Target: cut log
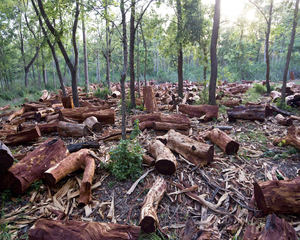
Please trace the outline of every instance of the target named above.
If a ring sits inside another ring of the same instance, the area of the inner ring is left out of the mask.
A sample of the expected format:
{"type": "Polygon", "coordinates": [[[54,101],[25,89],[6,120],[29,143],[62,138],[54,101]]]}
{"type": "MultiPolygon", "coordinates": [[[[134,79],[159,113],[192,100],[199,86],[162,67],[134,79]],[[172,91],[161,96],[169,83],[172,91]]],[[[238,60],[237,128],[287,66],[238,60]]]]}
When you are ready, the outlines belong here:
{"type": "Polygon", "coordinates": [[[236,119],[251,120],[257,120],[262,122],[265,120],[266,116],[266,110],[265,106],[259,105],[253,105],[243,106],[241,105],[227,110],[228,118],[229,121],[232,122],[238,120],[236,119]]]}
{"type": "Polygon", "coordinates": [[[254,183],[254,198],[257,206],[259,210],[261,210],[264,215],[271,213],[286,214],[291,214],[300,215],[300,176],[292,180],[277,180],[269,181],[258,183],[254,183]]]}
{"type": "Polygon", "coordinates": [[[148,193],[144,201],[144,203],[141,211],[140,222],[141,229],[146,233],[150,233],[155,231],[157,226],[158,226],[159,222],[157,215],[157,210],[159,202],[161,201],[166,190],[167,186],[167,185],[164,179],[160,177],[159,176],[148,193]]]}
{"type": "Polygon", "coordinates": [[[15,111],[10,115],[8,116],[7,120],[8,122],[12,121],[15,117],[20,116],[25,112],[25,108],[23,107],[19,109],[20,110],[15,111]]]}
{"type": "Polygon", "coordinates": [[[142,132],[143,131],[146,129],[153,129],[154,125],[154,121],[145,121],[140,123],[139,124],[139,128],[142,132]]]}
{"type": "Polygon", "coordinates": [[[194,117],[201,118],[205,121],[209,121],[213,119],[213,118],[217,119],[218,117],[218,111],[219,107],[215,105],[188,105],[180,104],[179,107],[179,111],[182,113],[189,115],[190,117],[194,117]]]}
{"type": "Polygon", "coordinates": [[[95,168],[95,162],[90,152],[90,150],[86,149],[81,149],[80,151],[72,153],[54,166],[49,169],[44,173],[44,177],[45,181],[48,185],[53,186],[67,175],[80,169],[84,167],[84,173],[83,178],[81,183],[80,192],[79,205],[84,205],[88,204],[91,200],[91,189],[95,168]]]}
{"type": "Polygon", "coordinates": [[[67,151],[66,147],[64,143],[61,139],[50,139],[45,142],[33,151],[27,154],[25,158],[20,161],[12,166],[8,171],[10,180],[12,184],[11,189],[14,193],[19,194],[24,193],[29,186],[35,181],[42,178],[43,174],[45,171],[59,162],[67,155],[67,151]]]}
{"type": "Polygon", "coordinates": [[[42,120],[44,120],[46,116],[47,116],[52,113],[54,113],[54,109],[52,108],[45,108],[47,109],[40,110],[36,112],[35,112],[34,116],[36,121],[39,122],[42,120]]]}
{"type": "Polygon", "coordinates": [[[300,150],[300,128],[296,128],[295,126],[292,126],[288,128],[288,130],[286,138],[284,139],[286,143],[287,144],[293,146],[299,150],[300,150]]]}
{"type": "Polygon", "coordinates": [[[226,99],[228,100],[223,100],[219,103],[227,107],[232,107],[239,106],[242,102],[242,100],[240,99],[226,99]]]}
{"type": "Polygon", "coordinates": [[[9,148],[4,144],[0,141],[0,175],[7,171],[13,164],[14,160],[14,158],[9,148]]]}
{"type": "Polygon", "coordinates": [[[167,135],[167,145],[171,150],[175,151],[180,154],[188,161],[196,165],[204,166],[208,164],[213,161],[214,150],[214,146],[199,142],[188,137],[173,130],[170,130],[167,135]]]}
{"type": "Polygon", "coordinates": [[[84,148],[93,149],[97,150],[98,148],[99,150],[100,144],[97,142],[93,142],[89,141],[91,142],[87,142],[72,144],[68,145],[67,148],[70,153],[76,152],[84,148]]]}
{"type": "Polygon", "coordinates": [[[29,240],[138,240],[140,233],[140,227],[136,226],[125,225],[109,223],[93,222],[67,221],[53,220],[39,219],[33,226],[29,231],[29,240]]]}
{"type": "Polygon", "coordinates": [[[49,106],[45,103],[36,103],[32,102],[30,103],[24,103],[23,106],[25,108],[25,112],[34,111],[42,110],[43,109],[49,106]]]}
{"type": "Polygon", "coordinates": [[[271,91],[270,96],[273,101],[273,102],[277,102],[277,99],[278,101],[281,97],[281,93],[277,91],[271,91]]]}
{"type": "Polygon", "coordinates": [[[93,116],[90,117],[86,119],[85,120],[83,123],[85,125],[91,130],[97,132],[101,131],[102,130],[102,126],[100,122],[98,122],[97,118],[93,116]]]}
{"type": "Polygon", "coordinates": [[[152,157],[146,154],[143,154],[142,159],[143,157],[143,163],[149,166],[154,166],[155,162],[155,159],[152,157]]]}
{"type": "Polygon", "coordinates": [[[151,112],[157,112],[158,110],[158,109],[154,92],[152,86],[146,86],[143,88],[143,92],[144,104],[146,108],[147,112],[153,113],[151,112]]]}
{"type": "Polygon", "coordinates": [[[64,108],[72,108],[70,109],[74,108],[74,105],[72,96],[65,96],[67,97],[63,97],[61,98],[62,102],[64,108]]]}
{"type": "Polygon", "coordinates": [[[103,125],[110,124],[114,124],[115,122],[115,110],[113,109],[104,109],[106,110],[102,110],[93,112],[87,112],[82,115],[84,119],[88,118],[92,116],[96,117],[99,122],[103,125]]]}
{"type": "Polygon", "coordinates": [[[149,147],[149,151],[154,158],[155,156],[156,161],[155,162],[155,167],[157,171],[163,174],[171,175],[176,172],[177,164],[176,158],[169,148],[167,148],[160,140],[156,140],[150,144],[149,147]]]}
{"type": "Polygon", "coordinates": [[[272,214],[267,216],[265,228],[260,233],[258,230],[255,226],[247,226],[247,227],[244,234],[243,240],[297,240],[298,238],[296,233],[293,227],[287,222],[283,219],[278,218],[275,214],[272,214]]]}
{"type": "Polygon", "coordinates": [[[91,133],[87,126],[86,126],[83,124],[77,124],[61,121],[59,121],[57,128],[59,135],[67,137],[67,136],[76,137],[88,136],[91,133]]]}
{"type": "Polygon", "coordinates": [[[224,152],[229,155],[235,154],[238,152],[239,148],[239,143],[238,143],[235,141],[229,136],[224,132],[216,128],[212,130],[209,133],[207,137],[215,144],[224,152]]]}
{"type": "Polygon", "coordinates": [[[40,97],[39,101],[42,102],[46,100],[50,99],[50,95],[48,91],[47,90],[43,90],[42,92],[42,96],[40,97]]]}
{"type": "MultiPolygon", "coordinates": [[[[88,106],[90,107],[81,107],[71,108],[61,109],[59,112],[61,118],[64,117],[81,123],[82,122],[87,118],[91,116],[94,116],[101,122],[98,117],[99,114],[101,117],[101,114],[107,115],[108,112],[107,111],[102,112],[101,110],[103,110],[108,108],[110,107],[104,106],[94,106],[92,107],[88,106]],[[97,113],[97,116],[93,114],[97,113]]],[[[109,112],[111,115],[112,113],[109,112]]],[[[115,111],[113,110],[112,110],[113,112],[115,111]]]]}
{"type": "Polygon", "coordinates": [[[148,121],[153,121],[151,122],[155,121],[159,122],[161,119],[161,113],[152,113],[148,114],[136,115],[132,117],[132,123],[136,122],[135,121],[135,120],[139,120],[139,124],[140,123],[148,121]]]}
{"type": "Polygon", "coordinates": [[[165,122],[153,122],[153,128],[158,131],[168,131],[172,129],[177,130],[189,130],[190,128],[190,124],[180,124],[165,122]]]}
{"type": "Polygon", "coordinates": [[[119,91],[116,91],[112,92],[111,96],[114,98],[120,98],[121,97],[121,93],[119,91]]]}
{"type": "Polygon", "coordinates": [[[50,121],[59,119],[59,115],[57,112],[56,114],[52,114],[45,117],[45,121],[47,122],[51,122],[50,121]]]}
{"type": "Polygon", "coordinates": [[[291,126],[293,123],[293,119],[289,117],[284,117],[283,115],[279,114],[277,114],[275,118],[278,124],[285,126],[291,126]]]}
{"type": "Polygon", "coordinates": [[[15,134],[9,135],[6,138],[4,142],[8,145],[13,145],[35,141],[42,135],[38,126],[36,126],[31,129],[19,132],[15,134]]]}

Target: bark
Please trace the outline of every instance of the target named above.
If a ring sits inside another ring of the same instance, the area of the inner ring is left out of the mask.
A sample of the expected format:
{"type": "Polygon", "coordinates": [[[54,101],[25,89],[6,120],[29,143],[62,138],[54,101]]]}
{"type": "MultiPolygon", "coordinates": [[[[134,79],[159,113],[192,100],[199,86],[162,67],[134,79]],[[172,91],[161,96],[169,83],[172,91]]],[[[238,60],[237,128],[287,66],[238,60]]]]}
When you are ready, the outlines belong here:
{"type": "Polygon", "coordinates": [[[62,160],[67,154],[67,150],[66,147],[61,139],[49,139],[33,151],[28,153],[25,158],[20,161],[12,166],[8,171],[11,184],[11,189],[14,193],[19,194],[24,193],[29,186],[35,181],[42,178],[44,172],[51,167],[62,160]]]}
{"type": "Polygon", "coordinates": [[[44,118],[50,114],[54,113],[55,110],[52,108],[46,108],[42,110],[40,110],[34,113],[34,117],[37,122],[41,122],[39,121],[44,120],[46,119],[44,118]]]}
{"type": "Polygon", "coordinates": [[[86,125],[82,124],[77,124],[61,121],[60,120],[57,127],[58,133],[61,136],[68,137],[81,137],[90,135],[91,133],[86,125]]]}
{"type": "Polygon", "coordinates": [[[156,113],[152,113],[150,114],[134,115],[132,118],[132,122],[133,124],[135,120],[139,120],[139,123],[147,122],[151,121],[152,122],[163,122],[179,124],[189,125],[191,124],[189,118],[186,116],[182,114],[168,114],[156,113]]]}
{"type": "Polygon", "coordinates": [[[157,112],[158,110],[158,109],[154,92],[152,86],[145,86],[143,89],[144,106],[145,105],[147,111],[151,113],[153,112],[157,112]]]}
{"type": "Polygon", "coordinates": [[[101,131],[102,130],[102,126],[100,122],[98,122],[97,118],[93,116],[89,117],[82,123],[85,125],[91,130],[97,132],[101,131]]]}
{"type": "Polygon", "coordinates": [[[208,164],[213,161],[214,151],[214,146],[199,142],[179,133],[173,130],[168,131],[167,140],[167,147],[168,147],[172,150],[180,154],[188,161],[196,165],[199,165],[204,166],[208,164]]]}
{"type": "Polygon", "coordinates": [[[277,91],[271,91],[270,96],[273,102],[275,102],[279,99],[281,98],[281,93],[277,91]]]}
{"type": "Polygon", "coordinates": [[[91,189],[95,168],[95,161],[91,155],[90,150],[86,149],[82,149],[77,152],[72,153],[54,166],[47,170],[44,174],[45,181],[48,185],[53,186],[66,176],[71,173],[83,168],[84,170],[83,178],[81,182],[80,190],[79,205],[84,205],[88,204],[91,200],[91,189]]]}
{"type": "Polygon", "coordinates": [[[154,166],[155,164],[155,159],[152,157],[146,154],[143,154],[142,159],[143,157],[143,163],[149,166],[154,166]]]}
{"type": "Polygon", "coordinates": [[[281,99],[281,103],[284,104],[285,102],[286,92],[287,78],[289,67],[290,60],[294,44],[295,37],[297,24],[298,22],[298,16],[299,0],[296,0],[294,12],[293,25],[292,29],[290,42],[288,48],[288,52],[287,54],[285,67],[283,77],[283,82],[281,94],[282,98],[281,99]]]}
{"type": "Polygon", "coordinates": [[[190,124],[181,124],[165,122],[153,122],[153,129],[159,131],[168,131],[172,129],[175,130],[182,130],[186,131],[190,129],[190,124]]]}
{"type": "Polygon", "coordinates": [[[99,149],[100,146],[98,142],[94,141],[95,142],[87,142],[71,144],[67,146],[68,151],[71,153],[76,152],[84,148],[89,149],[95,149],[95,150],[99,149]]]}
{"type": "Polygon", "coordinates": [[[130,92],[131,104],[131,108],[136,108],[135,95],[135,75],[134,60],[135,40],[135,0],[131,0],[131,7],[130,26],[130,32],[129,51],[129,61],[130,81],[130,92]]]}
{"type": "Polygon", "coordinates": [[[13,164],[14,160],[14,158],[9,148],[4,144],[0,141],[0,175],[7,171],[13,164]]]}
{"type": "MultiPolygon", "coordinates": [[[[84,13],[84,9],[82,9],[82,28],[83,44],[84,60],[84,69],[85,81],[85,85],[86,93],[90,92],[89,91],[89,85],[88,68],[88,59],[87,52],[86,35],[85,30],[84,13]]],[[[83,0],[82,3],[83,5],[83,0]]]]}
{"type": "Polygon", "coordinates": [[[147,60],[147,56],[148,58],[147,53],[148,53],[147,44],[143,31],[142,24],[140,25],[143,42],[143,45],[145,50],[144,63],[144,74],[143,72],[144,78],[144,85],[147,86],[147,76],[146,78],[147,70],[147,65],[148,67],[147,60]]]}
{"type": "Polygon", "coordinates": [[[113,109],[105,109],[107,110],[102,110],[93,112],[83,113],[83,118],[85,119],[92,116],[96,117],[97,119],[101,124],[102,125],[111,124],[115,124],[115,110],[113,109]]]}
{"type": "Polygon", "coordinates": [[[185,114],[187,114],[191,117],[196,117],[201,118],[205,121],[209,121],[213,119],[214,118],[218,119],[218,111],[219,107],[218,106],[210,105],[188,105],[180,104],[179,107],[179,111],[185,114]]]}
{"type": "Polygon", "coordinates": [[[288,128],[288,130],[286,138],[284,139],[286,143],[286,144],[291,145],[300,150],[300,128],[294,127],[296,126],[292,126],[288,128]]]}
{"type": "Polygon", "coordinates": [[[220,0],[215,0],[215,4],[214,17],[213,27],[211,39],[210,53],[211,61],[211,75],[209,85],[209,104],[214,105],[216,105],[216,85],[218,73],[218,69],[217,50],[217,45],[219,32],[220,16],[220,0]]]}
{"type": "Polygon", "coordinates": [[[182,24],[183,26],[182,17],[182,7],[181,0],[176,0],[177,21],[177,33],[178,49],[177,62],[178,80],[178,94],[182,99],[183,97],[183,48],[182,50],[183,33],[182,24]]]}
{"type": "Polygon", "coordinates": [[[49,220],[43,219],[39,219],[29,231],[29,240],[45,240],[43,239],[52,240],[113,240],[138,240],[140,232],[140,227],[127,225],[115,224],[111,223],[91,222],[69,221],[49,220]]]}
{"type": "Polygon", "coordinates": [[[253,105],[243,106],[241,105],[228,110],[227,109],[228,118],[229,122],[238,120],[236,119],[251,120],[257,120],[262,122],[265,120],[267,113],[266,115],[266,110],[265,106],[257,105],[253,105]]]}
{"type": "Polygon", "coordinates": [[[42,95],[39,99],[40,102],[42,102],[49,99],[50,97],[49,92],[47,90],[43,90],[42,93],[42,95]]]}
{"type": "Polygon", "coordinates": [[[21,109],[15,111],[11,114],[8,116],[7,121],[8,122],[10,122],[15,118],[22,115],[23,113],[24,115],[25,109],[23,106],[21,109]]]}
{"type": "Polygon", "coordinates": [[[224,100],[220,102],[221,104],[227,107],[232,107],[239,106],[242,102],[242,100],[240,99],[231,99],[227,100],[224,100]]]}
{"type": "Polygon", "coordinates": [[[163,196],[166,191],[167,185],[164,179],[160,177],[159,176],[148,193],[144,201],[144,203],[141,211],[140,222],[141,229],[146,233],[150,233],[155,231],[157,226],[158,226],[159,222],[157,215],[157,210],[159,202],[162,200],[163,196]]]}
{"type": "Polygon", "coordinates": [[[278,218],[275,214],[272,214],[267,216],[265,228],[260,232],[256,228],[255,226],[247,226],[243,238],[243,240],[273,240],[277,239],[284,240],[297,240],[298,238],[296,233],[293,227],[287,222],[283,219],[278,218]]]}
{"type": "Polygon", "coordinates": [[[35,141],[42,135],[38,126],[36,126],[31,129],[19,132],[18,133],[6,136],[5,143],[5,144],[10,145],[14,145],[26,143],[30,142],[35,141]]]}
{"type": "Polygon", "coordinates": [[[64,98],[63,96],[61,100],[64,107],[65,108],[74,108],[74,105],[72,96],[65,96],[64,98]]]}
{"type": "Polygon", "coordinates": [[[156,161],[155,162],[155,167],[159,173],[170,175],[174,174],[176,172],[177,164],[176,158],[169,148],[166,147],[161,141],[157,140],[156,140],[149,145],[149,151],[154,158],[155,156],[156,161]]]}
{"type": "Polygon", "coordinates": [[[237,153],[239,149],[239,143],[238,143],[235,141],[229,136],[224,132],[218,129],[214,129],[209,132],[208,137],[211,141],[215,144],[224,152],[229,155],[232,155],[237,153]]]}

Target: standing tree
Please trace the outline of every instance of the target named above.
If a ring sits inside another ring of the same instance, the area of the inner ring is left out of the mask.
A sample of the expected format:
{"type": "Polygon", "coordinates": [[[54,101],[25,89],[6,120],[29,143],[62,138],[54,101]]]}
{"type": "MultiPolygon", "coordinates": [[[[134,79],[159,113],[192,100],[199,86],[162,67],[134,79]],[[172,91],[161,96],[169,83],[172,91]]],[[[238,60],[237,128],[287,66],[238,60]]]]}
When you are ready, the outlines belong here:
{"type": "Polygon", "coordinates": [[[81,10],[82,16],[82,31],[83,43],[84,61],[84,66],[85,84],[85,88],[87,94],[89,91],[89,86],[88,69],[88,64],[87,47],[86,40],[85,25],[85,21],[84,19],[85,17],[83,0],[82,1],[82,12],[81,10]]]}
{"type": "Polygon", "coordinates": [[[220,16],[220,1],[222,0],[216,0],[215,3],[214,18],[212,34],[211,39],[210,53],[211,57],[211,73],[209,85],[209,104],[214,105],[216,105],[216,85],[218,73],[217,49],[218,36],[219,32],[220,16]]]}
{"type": "Polygon", "coordinates": [[[177,40],[178,48],[177,63],[178,81],[178,95],[181,97],[183,97],[183,48],[182,44],[183,38],[183,31],[182,24],[183,26],[182,17],[182,9],[181,0],[176,0],[177,21],[177,40]]]}
{"type": "Polygon", "coordinates": [[[281,94],[282,98],[281,99],[281,104],[284,104],[285,102],[286,92],[287,78],[289,67],[290,60],[294,44],[295,37],[297,24],[298,20],[298,14],[299,4],[299,0],[296,0],[295,8],[294,10],[293,25],[292,29],[290,42],[288,47],[288,51],[286,59],[286,61],[283,78],[283,82],[281,94]]]}

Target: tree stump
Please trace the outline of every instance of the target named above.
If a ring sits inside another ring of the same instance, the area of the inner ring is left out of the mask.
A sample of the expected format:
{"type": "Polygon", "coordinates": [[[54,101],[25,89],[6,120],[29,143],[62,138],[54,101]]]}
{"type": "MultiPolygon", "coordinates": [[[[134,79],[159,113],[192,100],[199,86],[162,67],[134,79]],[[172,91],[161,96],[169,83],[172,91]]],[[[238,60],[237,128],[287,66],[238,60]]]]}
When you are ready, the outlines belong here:
{"type": "Polygon", "coordinates": [[[151,112],[157,112],[158,110],[158,109],[154,92],[152,86],[146,86],[143,88],[143,92],[144,104],[146,108],[147,112],[153,113],[151,112]]]}
{"type": "Polygon", "coordinates": [[[74,105],[72,96],[65,96],[67,97],[62,97],[62,103],[65,109],[66,108],[72,108],[70,109],[74,108],[74,105]]]}

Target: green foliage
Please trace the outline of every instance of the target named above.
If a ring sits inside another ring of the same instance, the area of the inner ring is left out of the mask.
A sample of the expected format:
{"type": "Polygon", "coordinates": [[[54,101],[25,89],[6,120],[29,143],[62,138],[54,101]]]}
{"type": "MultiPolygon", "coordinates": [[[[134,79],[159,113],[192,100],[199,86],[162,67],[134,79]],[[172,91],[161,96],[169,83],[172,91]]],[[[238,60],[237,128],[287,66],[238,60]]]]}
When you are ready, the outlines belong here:
{"type": "Polygon", "coordinates": [[[253,86],[253,88],[256,93],[263,94],[267,92],[266,86],[265,86],[261,84],[255,83],[253,86]]]}
{"type": "Polygon", "coordinates": [[[294,108],[290,106],[285,103],[282,103],[281,100],[277,102],[276,105],[278,107],[283,110],[296,113],[298,112],[297,109],[294,108]]]}
{"type": "Polygon", "coordinates": [[[139,132],[138,124],[135,124],[134,129],[131,134],[130,139],[126,140],[121,140],[118,146],[114,148],[114,149],[110,151],[110,157],[111,161],[107,167],[108,169],[116,179],[120,181],[125,180],[130,178],[134,180],[138,178],[141,174],[142,170],[142,156],[143,152],[142,148],[138,142],[136,138],[138,136],[139,132]]]}
{"type": "Polygon", "coordinates": [[[141,234],[138,239],[139,240],[163,240],[163,238],[162,238],[155,233],[150,233],[152,234],[141,234]]]}
{"type": "Polygon", "coordinates": [[[9,232],[9,228],[8,230],[7,224],[0,224],[0,239],[3,240],[11,240],[12,238],[12,236],[9,232]]]}
{"type": "Polygon", "coordinates": [[[207,104],[208,102],[208,97],[209,97],[207,85],[207,81],[204,81],[204,88],[203,90],[199,92],[199,98],[200,96],[199,101],[198,99],[195,103],[195,105],[207,104]]]}
{"type": "Polygon", "coordinates": [[[106,100],[111,93],[111,91],[107,88],[109,87],[105,87],[102,91],[100,88],[96,88],[98,89],[94,92],[94,96],[104,100],[106,100]]]}

